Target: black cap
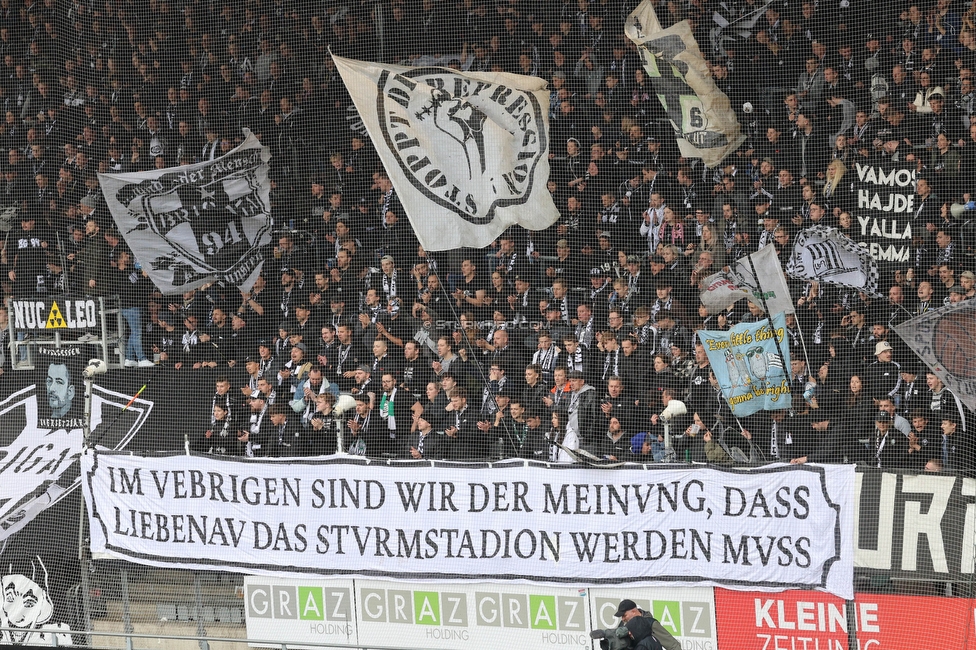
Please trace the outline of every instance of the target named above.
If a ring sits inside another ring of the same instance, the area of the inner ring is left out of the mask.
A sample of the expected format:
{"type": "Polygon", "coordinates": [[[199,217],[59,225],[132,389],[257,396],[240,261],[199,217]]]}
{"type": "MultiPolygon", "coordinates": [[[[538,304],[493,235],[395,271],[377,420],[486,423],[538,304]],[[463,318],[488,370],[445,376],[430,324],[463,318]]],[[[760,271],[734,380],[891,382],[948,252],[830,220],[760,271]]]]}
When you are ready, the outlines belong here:
{"type": "Polygon", "coordinates": [[[621,617],[625,613],[637,607],[636,603],[632,600],[628,599],[623,599],[620,603],[615,613],[614,617],[621,617]]]}
{"type": "Polygon", "coordinates": [[[639,616],[630,619],[625,625],[626,629],[629,631],[635,642],[639,644],[640,641],[652,635],[652,624],[651,619],[639,616]]]}
{"type": "Polygon", "coordinates": [[[875,417],[875,422],[893,422],[893,416],[889,413],[885,411],[879,411],[875,417]]]}
{"type": "Polygon", "coordinates": [[[601,277],[605,274],[601,267],[595,267],[591,268],[589,273],[590,277],[601,277]]]}

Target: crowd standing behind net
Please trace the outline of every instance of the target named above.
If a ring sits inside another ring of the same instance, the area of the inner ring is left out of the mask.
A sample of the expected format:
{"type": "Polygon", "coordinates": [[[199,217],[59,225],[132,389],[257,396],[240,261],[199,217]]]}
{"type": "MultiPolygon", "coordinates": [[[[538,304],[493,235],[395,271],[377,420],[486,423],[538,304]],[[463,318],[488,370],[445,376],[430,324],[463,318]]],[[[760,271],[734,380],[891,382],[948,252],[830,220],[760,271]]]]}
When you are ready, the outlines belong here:
{"type": "MultiPolygon", "coordinates": [[[[0,0],[2,200],[8,231],[2,254],[4,296],[55,294],[118,295],[131,333],[122,339],[127,365],[180,374],[216,367],[218,379],[212,399],[212,417],[190,432],[191,448],[206,453],[282,456],[334,453],[338,420],[345,450],[367,456],[466,460],[519,457],[571,462],[581,454],[595,461],[844,462],[928,472],[973,468],[972,416],[894,333],[891,326],[939,306],[976,298],[970,215],[976,178],[973,72],[976,68],[976,3],[834,1],[771,3],[747,40],[710,47],[715,1],[658,3],[663,25],[690,18],[717,85],[730,97],[749,139],[716,170],[679,156],[670,125],[622,25],[635,1],[438,0],[298,3],[252,0],[241,2],[0,0]],[[354,59],[538,75],[550,82],[551,190],[561,218],[545,232],[511,229],[486,250],[422,251],[331,60],[329,51],[354,59]],[[698,298],[700,280],[758,248],[772,245],[785,265],[795,233],[814,222],[856,232],[856,198],[847,185],[824,198],[827,165],[838,158],[845,163],[906,164],[918,171],[913,227],[915,256],[883,273],[881,298],[827,285],[790,280],[797,315],[787,317],[793,409],[736,420],[725,405],[695,332],[763,319],[762,310],[743,301],[717,315],[707,315],[698,298]],[[96,173],[143,171],[215,159],[242,142],[246,128],[270,148],[275,241],[258,283],[248,292],[216,285],[175,297],[156,293],[116,230],[100,191],[96,173]],[[969,204],[958,218],[949,209],[952,203],[969,204]]],[[[757,1],[724,3],[742,15],[762,5],[757,1]]]]}

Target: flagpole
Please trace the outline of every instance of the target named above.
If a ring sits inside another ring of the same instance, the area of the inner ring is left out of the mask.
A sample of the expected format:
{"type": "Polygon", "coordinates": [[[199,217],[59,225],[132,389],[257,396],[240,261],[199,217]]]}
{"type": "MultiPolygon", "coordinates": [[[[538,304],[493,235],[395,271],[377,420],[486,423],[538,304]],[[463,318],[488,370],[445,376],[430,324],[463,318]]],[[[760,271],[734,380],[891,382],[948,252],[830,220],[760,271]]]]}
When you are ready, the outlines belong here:
{"type": "Polygon", "coordinates": [[[794,320],[799,336],[807,370],[807,375],[812,379],[814,375],[814,372],[809,359],[801,326],[799,317],[794,312],[794,320]]]}
{"type": "MultiPolygon", "coordinates": [[[[461,345],[465,345],[474,352],[477,347],[470,340],[470,338],[462,325],[459,311],[456,307],[453,296],[448,292],[448,288],[438,273],[437,266],[429,265],[434,276],[437,277],[441,292],[446,296],[455,324],[456,322],[463,338],[461,345]]],[[[471,360],[476,368],[482,382],[484,386],[488,388],[490,397],[497,410],[498,408],[496,397],[490,388],[490,381],[484,370],[477,359],[472,358],[471,360]]],[[[518,449],[509,427],[503,417],[501,429],[503,429],[507,438],[513,449],[518,449]]],[[[463,358],[463,362],[467,363],[469,361],[463,358]]],[[[488,452],[490,458],[491,452],[491,448],[488,452]]],[[[428,255],[425,259],[429,259],[428,255]]]]}
{"type": "MultiPolygon", "coordinates": [[[[763,289],[760,277],[755,267],[751,254],[746,256],[749,262],[752,273],[756,280],[760,300],[766,313],[767,321],[771,330],[773,330],[773,341],[780,356],[780,359],[785,363],[787,358],[782,349],[779,339],[775,334],[774,326],[772,322],[772,314],[770,313],[763,289]]],[[[783,370],[787,378],[787,391],[790,395],[792,400],[791,383],[789,380],[791,370],[784,367],[783,370]]]]}
{"type": "Polygon", "coordinates": [[[807,376],[813,376],[814,374],[812,367],[810,363],[801,326],[800,325],[799,319],[794,313],[794,321],[798,331],[807,371],[807,376]]]}

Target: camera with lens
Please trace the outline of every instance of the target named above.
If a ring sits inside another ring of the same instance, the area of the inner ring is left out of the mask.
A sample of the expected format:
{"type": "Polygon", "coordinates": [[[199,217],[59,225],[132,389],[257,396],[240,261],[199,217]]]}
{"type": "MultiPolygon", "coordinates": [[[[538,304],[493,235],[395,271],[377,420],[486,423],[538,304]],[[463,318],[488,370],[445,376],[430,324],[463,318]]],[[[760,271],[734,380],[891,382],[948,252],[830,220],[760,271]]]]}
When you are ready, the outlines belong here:
{"type": "Polygon", "coordinates": [[[600,644],[601,650],[628,650],[633,647],[633,639],[629,631],[626,627],[621,626],[616,628],[608,629],[599,629],[590,631],[590,638],[596,640],[600,640],[600,644]]]}

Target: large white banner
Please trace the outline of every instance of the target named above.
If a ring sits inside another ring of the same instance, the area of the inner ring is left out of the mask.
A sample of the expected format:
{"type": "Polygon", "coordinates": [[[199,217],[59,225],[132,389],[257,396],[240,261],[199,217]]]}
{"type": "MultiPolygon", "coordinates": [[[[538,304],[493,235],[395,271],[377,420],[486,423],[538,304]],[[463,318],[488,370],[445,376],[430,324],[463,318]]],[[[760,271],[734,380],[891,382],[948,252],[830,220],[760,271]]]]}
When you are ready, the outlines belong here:
{"type": "Polygon", "coordinates": [[[83,457],[93,554],[97,558],[119,558],[158,566],[234,570],[252,574],[353,576],[377,578],[615,584],[656,580],[674,584],[723,585],[733,588],[814,588],[853,597],[853,466],[771,466],[747,472],[699,466],[648,471],[638,466],[617,469],[559,469],[513,462],[484,468],[428,466],[422,463],[380,467],[341,457],[296,463],[231,460],[193,456],[138,458],[107,452],[83,457]]]}
{"type": "Polygon", "coordinates": [[[373,142],[421,245],[431,251],[487,246],[509,226],[517,223],[530,230],[544,230],[558,219],[559,215],[546,186],[549,174],[548,108],[549,94],[544,79],[507,73],[475,73],[435,67],[408,67],[356,61],[333,55],[336,66],[373,142]]]}
{"type": "Polygon", "coordinates": [[[155,285],[165,294],[182,293],[217,280],[249,291],[257,279],[264,261],[264,248],[271,240],[270,182],[268,176],[270,152],[249,132],[241,145],[217,159],[186,166],[122,174],[99,174],[99,183],[111,213],[124,239],[155,285]]]}

